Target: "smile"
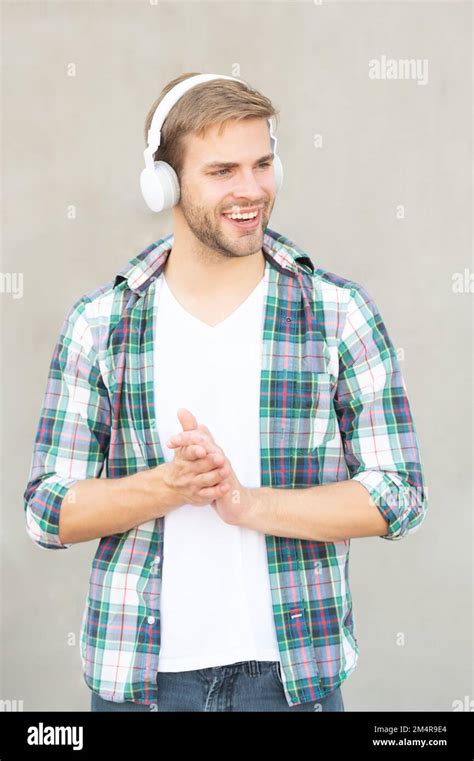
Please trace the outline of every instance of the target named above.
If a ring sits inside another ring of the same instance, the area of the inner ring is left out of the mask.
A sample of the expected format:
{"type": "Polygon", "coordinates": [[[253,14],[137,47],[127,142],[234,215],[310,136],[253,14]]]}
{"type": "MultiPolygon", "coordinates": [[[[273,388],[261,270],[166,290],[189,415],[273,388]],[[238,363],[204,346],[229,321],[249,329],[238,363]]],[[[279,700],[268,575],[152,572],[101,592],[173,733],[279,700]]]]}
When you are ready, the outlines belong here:
{"type": "Polygon", "coordinates": [[[247,230],[251,229],[255,229],[260,225],[262,213],[261,209],[257,210],[259,211],[240,214],[222,214],[228,223],[237,229],[243,229],[247,230]]]}

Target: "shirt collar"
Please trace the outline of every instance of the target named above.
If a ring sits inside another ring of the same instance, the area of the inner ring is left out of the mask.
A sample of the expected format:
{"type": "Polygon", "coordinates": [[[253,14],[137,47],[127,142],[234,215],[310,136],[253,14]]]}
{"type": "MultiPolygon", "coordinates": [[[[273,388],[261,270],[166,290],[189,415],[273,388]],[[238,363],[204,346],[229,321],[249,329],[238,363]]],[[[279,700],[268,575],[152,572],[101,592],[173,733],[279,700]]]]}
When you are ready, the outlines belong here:
{"type": "MultiPolygon", "coordinates": [[[[120,270],[115,275],[113,287],[117,287],[121,282],[126,281],[128,286],[131,290],[140,294],[147,288],[149,284],[160,276],[173,244],[174,236],[170,234],[152,244],[130,261],[120,270]]],[[[302,267],[314,273],[314,266],[309,256],[288,238],[266,227],[262,247],[266,259],[281,272],[296,276],[298,270],[302,267]]]]}

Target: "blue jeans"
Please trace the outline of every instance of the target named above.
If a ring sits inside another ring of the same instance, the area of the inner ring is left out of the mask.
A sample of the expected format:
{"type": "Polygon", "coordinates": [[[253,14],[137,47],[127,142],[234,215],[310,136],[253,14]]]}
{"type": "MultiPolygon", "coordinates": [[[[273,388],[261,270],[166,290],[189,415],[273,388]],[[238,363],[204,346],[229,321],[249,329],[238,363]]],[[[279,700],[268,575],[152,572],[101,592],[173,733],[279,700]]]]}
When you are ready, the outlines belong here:
{"type": "Polygon", "coordinates": [[[303,712],[326,711],[345,711],[340,686],[332,692],[311,702],[307,702],[290,707],[287,702],[281,678],[280,663],[271,661],[244,661],[228,665],[177,672],[157,672],[158,703],[142,704],[130,702],[119,703],[103,699],[96,693],[92,691],[91,702],[91,711],[126,711],[207,712],[280,711],[303,712]]]}

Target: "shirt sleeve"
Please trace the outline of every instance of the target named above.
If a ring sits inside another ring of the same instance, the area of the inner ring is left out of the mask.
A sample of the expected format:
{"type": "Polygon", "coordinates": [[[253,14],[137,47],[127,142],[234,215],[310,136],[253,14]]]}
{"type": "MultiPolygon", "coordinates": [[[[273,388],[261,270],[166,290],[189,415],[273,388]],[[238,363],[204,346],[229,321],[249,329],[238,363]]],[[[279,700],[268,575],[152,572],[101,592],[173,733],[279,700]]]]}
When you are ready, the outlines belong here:
{"type": "Polygon", "coordinates": [[[351,479],[359,481],[367,490],[376,506],[387,522],[388,533],[380,537],[387,540],[399,540],[418,529],[427,511],[427,495],[412,414],[397,355],[377,306],[365,289],[358,285],[352,287],[339,348],[339,376],[334,401],[347,464],[351,479]]]}
{"type": "Polygon", "coordinates": [[[81,479],[100,477],[109,446],[110,407],[108,394],[99,370],[91,332],[84,313],[85,304],[81,298],[71,308],[64,321],[51,359],[44,397],[35,439],[27,485],[23,495],[27,534],[36,544],[45,549],[67,549],[73,545],[61,543],[59,539],[59,519],[62,502],[69,488],[81,479]]]}

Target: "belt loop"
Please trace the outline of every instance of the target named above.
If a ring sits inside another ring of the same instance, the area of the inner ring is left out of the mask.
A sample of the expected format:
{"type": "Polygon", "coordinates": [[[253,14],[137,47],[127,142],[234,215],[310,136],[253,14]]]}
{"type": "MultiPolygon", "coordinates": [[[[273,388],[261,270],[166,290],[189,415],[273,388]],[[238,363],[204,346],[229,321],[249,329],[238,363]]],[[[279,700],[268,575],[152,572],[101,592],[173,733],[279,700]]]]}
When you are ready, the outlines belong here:
{"type": "Polygon", "coordinates": [[[248,672],[251,677],[260,676],[261,672],[261,666],[259,661],[252,660],[254,661],[248,661],[248,672]]]}

